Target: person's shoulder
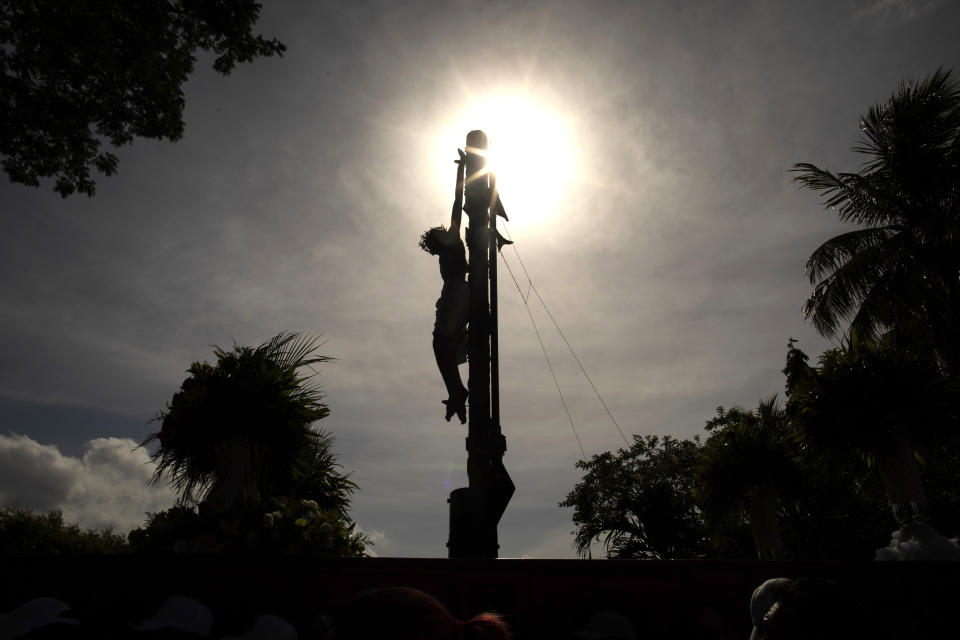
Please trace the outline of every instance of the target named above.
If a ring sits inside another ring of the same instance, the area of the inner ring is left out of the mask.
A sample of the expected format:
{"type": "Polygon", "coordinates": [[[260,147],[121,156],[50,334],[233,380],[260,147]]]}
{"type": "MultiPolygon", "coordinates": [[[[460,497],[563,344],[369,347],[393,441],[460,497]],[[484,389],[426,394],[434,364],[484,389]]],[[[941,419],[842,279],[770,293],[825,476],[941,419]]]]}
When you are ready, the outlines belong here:
{"type": "Polygon", "coordinates": [[[441,252],[450,255],[458,255],[465,252],[465,247],[463,241],[458,237],[451,237],[440,244],[441,252]]]}

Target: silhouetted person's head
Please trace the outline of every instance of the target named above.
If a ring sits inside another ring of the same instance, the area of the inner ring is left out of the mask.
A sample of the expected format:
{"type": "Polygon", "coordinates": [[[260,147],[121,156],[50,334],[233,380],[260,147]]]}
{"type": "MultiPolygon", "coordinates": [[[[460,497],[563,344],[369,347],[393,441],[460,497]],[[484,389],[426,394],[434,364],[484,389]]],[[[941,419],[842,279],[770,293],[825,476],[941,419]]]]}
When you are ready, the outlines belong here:
{"type": "Polygon", "coordinates": [[[831,580],[802,578],[782,582],[777,586],[775,600],[765,613],[754,611],[760,625],[751,637],[764,640],[825,640],[867,637],[867,623],[859,603],[839,584],[831,580]]]}
{"type": "Polygon", "coordinates": [[[438,226],[429,229],[421,235],[419,243],[420,248],[431,255],[439,255],[444,246],[445,242],[449,233],[446,228],[442,226],[438,226]]]}
{"type": "Polygon", "coordinates": [[[429,229],[421,235],[419,247],[429,254],[439,256],[439,263],[441,275],[444,281],[453,280],[462,280],[467,270],[467,264],[464,245],[455,229],[448,230],[441,226],[429,229]]]}
{"type": "Polygon", "coordinates": [[[497,614],[489,613],[480,614],[463,623],[452,616],[443,604],[424,592],[409,588],[385,588],[363,593],[351,600],[334,618],[329,640],[508,640],[510,636],[507,626],[497,614]]]}

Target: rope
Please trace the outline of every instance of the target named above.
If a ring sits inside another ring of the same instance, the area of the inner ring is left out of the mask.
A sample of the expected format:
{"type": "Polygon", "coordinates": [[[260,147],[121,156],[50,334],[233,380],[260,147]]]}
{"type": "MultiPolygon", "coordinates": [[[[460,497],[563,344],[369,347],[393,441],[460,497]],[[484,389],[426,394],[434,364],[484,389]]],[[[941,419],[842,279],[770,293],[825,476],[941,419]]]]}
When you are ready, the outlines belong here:
{"type": "Polygon", "coordinates": [[[529,291],[527,297],[524,297],[523,293],[517,280],[514,275],[512,270],[502,254],[502,250],[500,250],[501,258],[503,258],[504,265],[506,266],[509,274],[515,285],[517,289],[521,299],[526,306],[529,296],[529,291]]]}
{"type": "MultiPolygon", "coordinates": [[[[522,268],[529,285],[527,299],[531,289],[537,296],[540,302],[554,326],[584,375],[601,404],[622,438],[629,449],[630,443],[622,429],[614,417],[607,404],[602,397],[582,363],[572,347],[532,281],[520,256],[515,243],[511,245],[522,268]]],[[[504,221],[503,226],[504,230],[507,234],[507,239],[513,241],[504,221]]],[[[528,300],[524,300],[525,305],[528,300]]],[[[523,299],[522,292],[520,297],[523,299]]],[[[514,277],[514,282],[517,282],[514,277]]]]}
{"type": "Polygon", "coordinates": [[[523,297],[522,291],[511,268],[504,257],[503,262],[516,286],[532,324],[540,345],[547,364],[553,378],[565,412],[574,435],[577,441],[583,460],[586,460],[586,455],[580,438],[576,431],[572,417],[560,387],[553,367],[546,350],[532,313],[529,307],[528,300],[523,297]]]}

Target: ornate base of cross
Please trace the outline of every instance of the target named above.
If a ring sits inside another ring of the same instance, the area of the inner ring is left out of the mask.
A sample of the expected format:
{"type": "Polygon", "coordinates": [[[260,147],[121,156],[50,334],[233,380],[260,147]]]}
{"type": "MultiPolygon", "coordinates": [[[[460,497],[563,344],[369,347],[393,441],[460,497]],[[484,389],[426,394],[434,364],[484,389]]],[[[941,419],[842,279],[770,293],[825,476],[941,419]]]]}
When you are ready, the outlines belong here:
{"type": "Polygon", "coordinates": [[[505,437],[498,434],[490,438],[467,438],[467,447],[469,452],[468,471],[471,486],[457,489],[450,493],[450,533],[447,545],[449,558],[497,558],[498,554],[497,526],[515,490],[514,485],[502,462],[502,456],[506,449],[505,437]]]}

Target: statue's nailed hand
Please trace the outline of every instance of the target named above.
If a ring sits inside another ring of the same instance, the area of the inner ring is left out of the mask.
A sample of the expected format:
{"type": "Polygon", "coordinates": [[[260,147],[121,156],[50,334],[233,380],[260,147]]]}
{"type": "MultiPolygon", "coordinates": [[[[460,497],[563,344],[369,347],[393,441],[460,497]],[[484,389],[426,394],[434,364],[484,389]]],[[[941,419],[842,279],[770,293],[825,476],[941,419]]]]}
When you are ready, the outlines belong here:
{"type": "Polygon", "coordinates": [[[457,150],[459,155],[459,159],[455,160],[455,164],[461,165],[463,164],[466,158],[466,154],[463,150],[458,148],[457,150]]]}

